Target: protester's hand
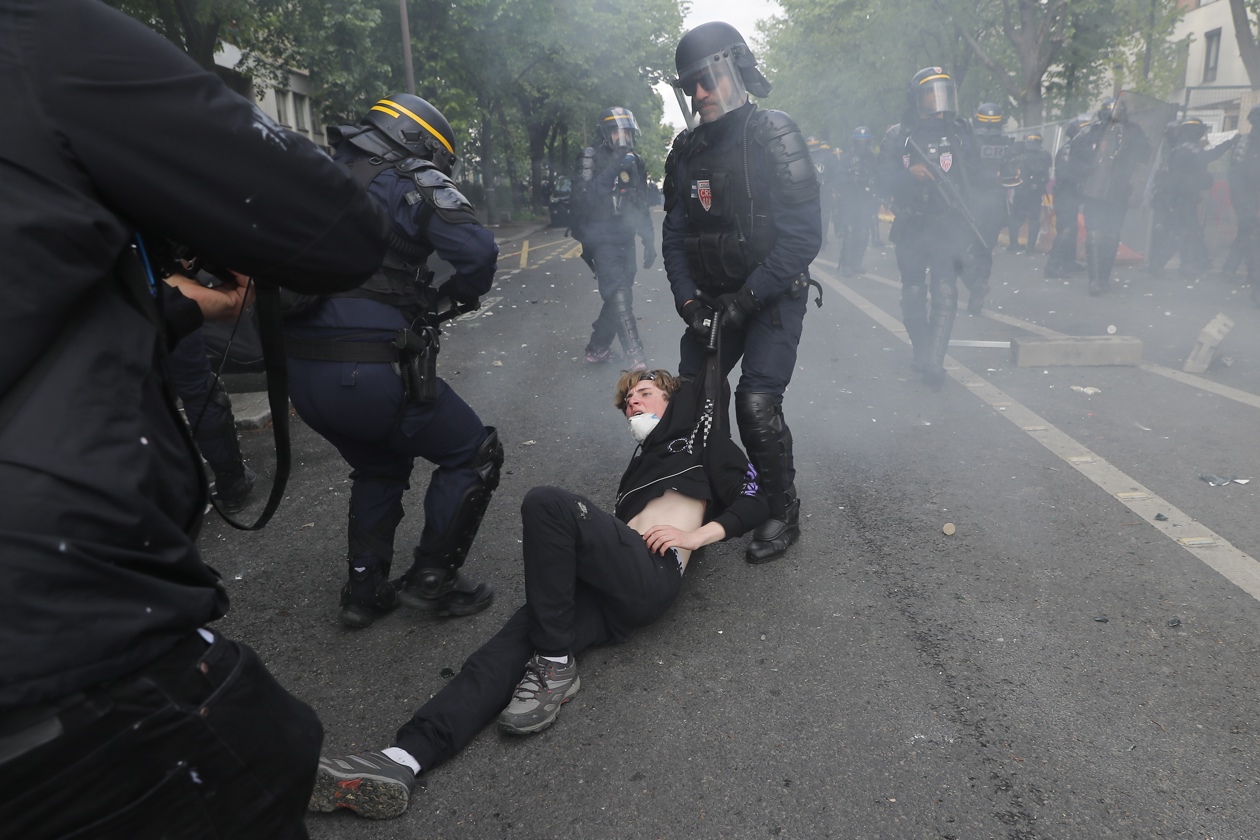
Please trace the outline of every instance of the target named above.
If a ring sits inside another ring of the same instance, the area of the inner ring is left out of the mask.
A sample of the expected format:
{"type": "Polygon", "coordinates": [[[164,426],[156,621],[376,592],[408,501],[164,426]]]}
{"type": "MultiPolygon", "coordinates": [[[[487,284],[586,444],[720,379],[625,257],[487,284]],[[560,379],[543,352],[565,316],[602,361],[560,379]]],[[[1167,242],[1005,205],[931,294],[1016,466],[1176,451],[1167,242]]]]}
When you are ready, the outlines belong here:
{"type": "Polygon", "coordinates": [[[652,526],[642,535],[649,549],[653,554],[663,554],[672,547],[691,551],[725,538],[725,531],[718,523],[711,522],[693,531],[684,531],[673,526],[662,524],[652,526]]]}
{"type": "Polygon", "coordinates": [[[646,270],[652,267],[657,257],[657,252],[653,243],[649,241],[645,241],[643,251],[643,268],[646,270]]]}
{"type": "Polygon", "coordinates": [[[213,288],[207,287],[186,276],[174,274],[164,279],[167,284],[181,291],[183,295],[196,303],[201,310],[205,319],[215,321],[233,321],[249,306],[253,304],[255,295],[253,287],[246,276],[233,272],[239,284],[235,286],[224,285],[213,288]]]}

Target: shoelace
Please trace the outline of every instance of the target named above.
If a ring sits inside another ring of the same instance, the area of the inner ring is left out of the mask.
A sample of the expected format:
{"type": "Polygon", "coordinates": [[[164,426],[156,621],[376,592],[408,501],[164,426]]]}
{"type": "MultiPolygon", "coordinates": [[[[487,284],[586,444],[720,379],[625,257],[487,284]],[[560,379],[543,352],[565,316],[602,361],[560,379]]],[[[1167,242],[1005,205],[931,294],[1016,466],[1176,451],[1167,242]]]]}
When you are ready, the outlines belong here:
{"type": "Polygon", "coordinates": [[[535,661],[531,660],[527,665],[526,672],[514,694],[514,699],[527,700],[535,698],[543,689],[545,685],[545,676],[535,661]]]}

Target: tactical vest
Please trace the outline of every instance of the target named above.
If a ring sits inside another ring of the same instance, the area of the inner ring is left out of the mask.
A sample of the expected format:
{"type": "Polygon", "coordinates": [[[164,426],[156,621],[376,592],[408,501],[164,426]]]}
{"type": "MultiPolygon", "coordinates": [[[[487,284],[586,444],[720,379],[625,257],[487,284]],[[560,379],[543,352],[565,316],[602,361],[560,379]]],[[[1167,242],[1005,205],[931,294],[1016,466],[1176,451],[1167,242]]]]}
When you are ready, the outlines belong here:
{"type": "Polygon", "coordinates": [[[763,112],[752,111],[738,131],[737,139],[717,150],[704,142],[703,133],[698,132],[689,138],[684,154],[689,183],[678,185],[679,197],[685,201],[688,234],[684,241],[691,274],[702,292],[717,295],[737,291],[753,270],[767,258],[775,243],[776,235],[770,200],[770,185],[756,176],[766,168],[762,149],[753,141],[754,122],[763,112]]]}
{"type": "MultiPolygon", "coordinates": [[[[391,225],[388,245],[382,265],[366,282],[354,289],[329,295],[333,297],[365,298],[397,307],[412,321],[428,311],[423,294],[432,282],[433,274],[426,268],[429,249],[400,237],[391,225]]],[[[378,157],[365,157],[352,161],[348,165],[353,177],[365,190],[382,171],[397,164],[378,157]]]]}
{"type": "Polygon", "coordinates": [[[1011,151],[1011,143],[1006,136],[999,134],[988,134],[977,132],[974,136],[977,144],[981,170],[985,173],[982,183],[978,186],[983,189],[1001,189],[1001,177],[1006,169],[1009,159],[1013,158],[1011,151]]]}
{"type": "MultiPolygon", "coordinates": [[[[943,131],[936,127],[919,126],[898,141],[902,150],[901,167],[907,170],[917,163],[926,163],[933,174],[942,173],[964,199],[968,196],[970,185],[965,170],[964,156],[966,152],[961,137],[952,129],[943,131]],[[922,153],[916,152],[911,143],[911,138],[922,153]]],[[[952,209],[932,181],[906,180],[895,198],[897,215],[915,215],[930,211],[937,215],[949,215],[952,209]]]]}

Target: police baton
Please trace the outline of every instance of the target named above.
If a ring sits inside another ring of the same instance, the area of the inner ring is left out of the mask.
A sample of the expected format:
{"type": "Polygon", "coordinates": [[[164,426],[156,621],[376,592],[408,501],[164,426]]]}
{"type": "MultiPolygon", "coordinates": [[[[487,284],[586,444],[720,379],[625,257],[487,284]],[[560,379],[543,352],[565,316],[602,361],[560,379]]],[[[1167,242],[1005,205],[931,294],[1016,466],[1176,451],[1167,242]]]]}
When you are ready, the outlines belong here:
{"type": "Polygon", "coordinates": [[[711,354],[716,354],[719,349],[719,344],[721,323],[724,313],[721,309],[716,309],[711,317],[711,323],[709,332],[705,347],[706,353],[711,354]]]}

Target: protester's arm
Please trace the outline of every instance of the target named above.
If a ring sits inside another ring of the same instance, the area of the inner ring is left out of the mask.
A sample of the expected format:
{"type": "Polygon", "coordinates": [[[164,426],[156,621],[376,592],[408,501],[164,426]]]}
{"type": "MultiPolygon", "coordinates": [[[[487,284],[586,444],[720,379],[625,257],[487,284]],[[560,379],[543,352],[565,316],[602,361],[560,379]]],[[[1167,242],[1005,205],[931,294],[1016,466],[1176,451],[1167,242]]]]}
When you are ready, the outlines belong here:
{"type": "Polygon", "coordinates": [[[41,96],[49,119],[88,174],[99,194],[118,214],[140,228],[160,232],[231,268],[308,293],[352,288],[372,273],[382,258],[385,244],[382,220],[362,189],[311,142],[283,129],[160,36],[99,3],[86,1],[68,5],[74,9],[55,25],[38,28],[48,43],[35,45],[36,81],[49,95],[41,96]],[[66,42],[88,48],[65,50],[66,42]]]}
{"type": "Polygon", "coordinates": [[[711,521],[692,531],[685,531],[670,525],[662,524],[652,526],[643,535],[650,551],[655,554],[661,554],[672,547],[687,550],[695,550],[710,544],[724,540],[727,532],[719,522],[711,521]]]}

